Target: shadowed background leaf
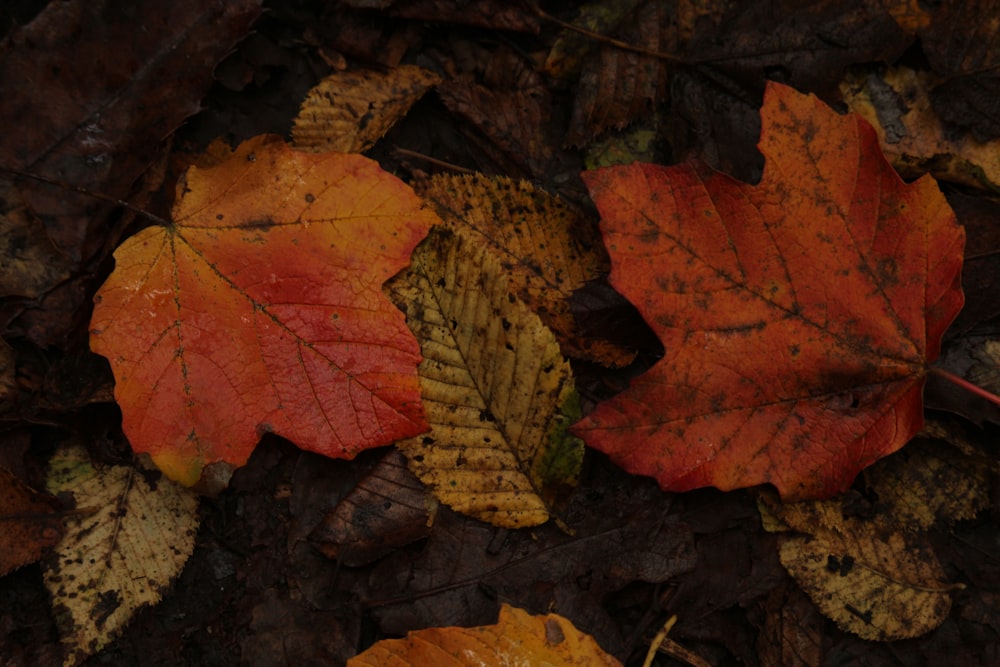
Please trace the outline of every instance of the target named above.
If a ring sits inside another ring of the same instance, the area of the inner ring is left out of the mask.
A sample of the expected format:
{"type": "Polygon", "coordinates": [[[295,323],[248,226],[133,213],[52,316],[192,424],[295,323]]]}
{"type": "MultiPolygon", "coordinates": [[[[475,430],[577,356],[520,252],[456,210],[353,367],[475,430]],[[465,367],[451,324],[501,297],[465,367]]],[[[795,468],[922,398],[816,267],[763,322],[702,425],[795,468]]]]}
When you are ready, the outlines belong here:
{"type": "Polygon", "coordinates": [[[35,492],[10,472],[0,466],[0,578],[15,569],[39,559],[45,549],[58,543],[63,533],[63,526],[58,503],[55,499],[35,492]]]}
{"type": "Polygon", "coordinates": [[[952,591],[962,587],[950,584],[930,545],[908,537],[896,526],[842,515],[842,502],[835,500],[783,504],[765,494],[760,501],[763,525],[770,532],[789,532],[779,543],[779,556],[784,566],[822,612],[842,629],[873,641],[888,641],[916,637],[931,631],[943,622],[950,610],[952,591]]]}

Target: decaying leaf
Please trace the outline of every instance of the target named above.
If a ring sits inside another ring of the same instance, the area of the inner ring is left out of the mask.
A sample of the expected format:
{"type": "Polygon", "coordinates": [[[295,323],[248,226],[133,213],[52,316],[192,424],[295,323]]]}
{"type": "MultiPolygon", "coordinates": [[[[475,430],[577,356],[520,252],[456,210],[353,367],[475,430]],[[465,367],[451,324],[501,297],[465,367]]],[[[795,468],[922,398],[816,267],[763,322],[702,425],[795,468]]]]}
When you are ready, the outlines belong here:
{"type": "Polygon", "coordinates": [[[347,662],[349,667],[421,666],[460,667],[475,665],[482,667],[504,667],[510,665],[572,665],[581,667],[620,666],[619,662],[601,649],[592,637],[581,632],[568,620],[556,614],[533,616],[522,610],[505,604],[501,606],[498,622],[494,625],[466,628],[461,627],[433,628],[412,632],[404,639],[383,640],[347,662]]]}
{"type": "Polygon", "coordinates": [[[814,501],[782,504],[775,498],[763,493],[759,505],[766,529],[772,532],[793,531],[798,534],[783,537],[779,546],[780,561],[824,615],[836,622],[840,628],[868,640],[889,641],[920,636],[934,629],[946,618],[951,606],[951,592],[957,587],[947,582],[945,574],[929,544],[908,538],[899,527],[843,515],[840,500],[814,501]]]}
{"type": "Polygon", "coordinates": [[[933,70],[942,76],[942,80],[931,93],[930,97],[934,108],[943,121],[954,127],[960,127],[971,132],[977,140],[985,142],[1000,138],[1000,53],[996,47],[1000,34],[1000,9],[995,0],[968,0],[957,3],[946,3],[936,6],[932,19],[920,34],[922,51],[933,70]]]}
{"type": "MultiPolygon", "coordinates": [[[[585,57],[597,46],[594,40],[571,30],[565,29],[555,41],[546,57],[544,68],[549,75],[558,78],[571,78],[578,75],[583,66],[585,57]]],[[[606,34],[611,32],[624,21],[629,18],[642,0],[627,0],[619,2],[606,2],[599,0],[595,2],[588,2],[581,5],[572,24],[593,33],[606,34]]]]}
{"type": "Polygon", "coordinates": [[[58,543],[63,533],[63,526],[57,503],[54,499],[35,492],[7,470],[0,466],[0,578],[15,569],[39,559],[45,549],[58,543]]]}
{"type": "Polygon", "coordinates": [[[70,270],[65,261],[65,257],[59,253],[47,238],[43,225],[26,207],[19,192],[8,180],[0,183],[0,265],[4,266],[0,274],[0,295],[38,298],[70,275],[70,270]]]}
{"type": "Polygon", "coordinates": [[[192,167],[181,182],[172,226],[148,228],[126,241],[116,252],[116,269],[98,293],[91,325],[91,348],[109,359],[116,378],[115,397],[122,410],[124,431],[136,452],[148,452],[168,477],[193,485],[209,462],[243,465],[263,432],[275,432],[307,450],[342,458],[425,430],[416,371],[420,351],[401,314],[381,291],[382,283],[406,265],[412,250],[436,219],[406,185],[359,155],[305,153],[291,150],[278,137],[266,136],[245,141],[227,160],[207,168],[192,167]]]}
{"type": "MultiPolygon", "coordinates": [[[[446,107],[485,135],[488,141],[482,141],[477,135],[478,149],[496,163],[503,165],[503,172],[549,181],[554,173],[566,168],[561,162],[565,160],[553,138],[553,133],[545,130],[557,115],[552,93],[531,77],[513,86],[500,82],[480,83],[466,76],[443,82],[437,89],[438,95],[446,107]]],[[[501,65],[490,69],[506,75],[501,65]]],[[[521,68],[538,75],[520,63],[521,68]]]]}
{"type": "Polygon", "coordinates": [[[18,384],[16,378],[16,361],[14,350],[0,337],[0,410],[5,410],[14,403],[18,390],[18,384]]]}
{"type": "MultiPolygon", "coordinates": [[[[573,109],[565,139],[567,146],[582,146],[601,135],[610,128],[621,129],[631,122],[643,116],[662,103],[667,84],[669,63],[664,59],[615,47],[603,46],[596,56],[585,63],[576,90],[573,109]]],[[[623,41],[651,52],[670,52],[676,44],[663,28],[669,24],[674,15],[673,7],[653,2],[641,2],[631,14],[631,20],[617,34],[623,41]]]]}
{"type": "Polygon", "coordinates": [[[71,494],[78,508],[93,508],[94,512],[66,518],[66,532],[44,574],[45,584],[51,595],[56,620],[67,652],[64,664],[73,664],[104,647],[128,622],[139,607],[157,603],[180,572],[193,550],[198,524],[197,497],[188,490],[164,478],[156,471],[139,467],[94,465],[83,447],[74,445],[59,449],[50,464],[47,488],[53,494],[71,494]]]}
{"type": "Polygon", "coordinates": [[[799,667],[820,667],[823,663],[823,649],[826,621],[803,592],[791,586],[790,592],[782,588],[774,588],[764,603],[765,619],[757,640],[757,650],[761,665],[795,665],[799,667]]]}
{"type": "Polygon", "coordinates": [[[261,0],[214,2],[183,0],[171,3],[131,3],[120,0],[73,0],[36,6],[41,10],[33,20],[7,34],[16,22],[6,20],[0,65],[0,88],[5,92],[0,107],[0,126],[8,128],[0,145],[0,166],[34,173],[71,185],[69,190],[21,178],[15,186],[37,221],[30,229],[0,230],[0,293],[12,281],[16,293],[39,292],[43,295],[17,318],[18,327],[41,348],[58,348],[77,333],[78,322],[90,311],[92,266],[102,263],[119,239],[114,205],[71,190],[77,187],[141,205],[134,186],[147,171],[165,140],[187,117],[200,111],[200,101],[211,85],[213,69],[245,34],[261,12],[261,0]],[[14,258],[5,255],[6,243],[13,243],[14,258]],[[34,262],[28,267],[18,266],[23,259],[34,262]]]}
{"type": "Polygon", "coordinates": [[[309,92],[293,125],[292,132],[293,142],[296,147],[316,151],[362,152],[370,147],[394,125],[426,91],[440,81],[440,77],[433,72],[411,65],[402,65],[385,73],[368,70],[337,72],[328,76],[309,92]]]}
{"type": "Polygon", "coordinates": [[[847,488],[860,470],[899,448],[919,430],[923,420],[921,396],[927,364],[939,355],[941,336],[963,303],[959,282],[964,234],[933,180],[926,178],[905,185],[880,153],[873,129],[857,116],[839,116],[814,97],[771,83],[764,99],[760,148],[767,161],[759,186],[746,185],[693,162],[667,168],[640,164],[585,173],[585,179],[602,215],[602,228],[612,260],[611,284],[636,305],[665,346],[665,357],[621,394],[604,403],[572,430],[627,470],[656,477],[663,488],[678,491],[709,485],[729,489],[769,482],[787,499],[825,498],[847,488]]]}
{"type": "Polygon", "coordinates": [[[1000,393],[1000,340],[986,340],[973,353],[974,363],[969,370],[968,381],[995,393],[1000,393]]]}
{"type": "Polygon", "coordinates": [[[938,79],[930,72],[920,72],[900,66],[877,71],[858,70],[847,76],[841,84],[841,91],[852,112],[859,114],[875,127],[883,151],[901,173],[908,176],[917,176],[928,172],[940,179],[1000,191],[1000,139],[982,142],[968,132],[957,133],[954,128],[946,127],[931,104],[930,93],[938,79]]]}
{"type": "Polygon", "coordinates": [[[422,395],[431,431],[425,435],[400,441],[396,444],[407,456],[411,468],[441,501],[459,511],[500,526],[513,527],[536,525],[548,520],[550,503],[563,491],[575,485],[583,455],[583,443],[566,432],[580,409],[570,370],[551,331],[511,293],[499,260],[481,243],[442,228],[434,231],[414,253],[412,266],[388,285],[395,301],[407,314],[407,321],[420,342],[424,357],[419,368],[422,395]]]}
{"type": "Polygon", "coordinates": [[[392,551],[427,536],[433,523],[433,512],[436,506],[427,490],[408,468],[405,457],[396,449],[391,449],[374,468],[349,492],[310,534],[309,539],[325,555],[351,567],[362,566],[392,551]]]}
{"type": "Polygon", "coordinates": [[[597,362],[607,366],[624,366],[634,358],[634,351],[623,349],[607,341],[583,338],[576,329],[569,303],[572,292],[607,273],[609,263],[595,224],[558,199],[524,181],[517,181],[502,177],[492,178],[480,175],[444,175],[435,176],[416,186],[417,192],[434,205],[441,218],[450,228],[466,232],[496,255],[507,274],[510,288],[556,335],[564,354],[597,362]]]}
{"type": "Polygon", "coordinates": [[[504,530],[440,507],[432,532],[418,550],[399,550],[380,561],[369,575],[368,601],[382,631],[393,636],[431,625],[481,625],[495,620],[499,600],[525,608],[541,610],[557,607],[564,616],[575,619],[580,629],[595,637],[604,649],[620,658],[628,655],[631,643],[607,601],[636,582],[663,583],[672,588],[700,563],[692,527],[671,511],[671,498],[652,484],[637,480],[609,467],[607,478],[575,493],[561,516],[563,527],[552,521],[531,530],[504,530]]]}
{"type": "Polygon", "coordinates": [[[892,528],[913,534],[926,531],[936,523],[950,525],[958,521],[972,518],[989,503],[990,467],[974,457],[965,455],[957,448],[942,442],[918,438],[895,456],[880,461],[865,471],[865,481],[879,501],[879,505],[891,508],[891,512],[878,515],[877,520],[883,521],[886,529],[892,528]]]}

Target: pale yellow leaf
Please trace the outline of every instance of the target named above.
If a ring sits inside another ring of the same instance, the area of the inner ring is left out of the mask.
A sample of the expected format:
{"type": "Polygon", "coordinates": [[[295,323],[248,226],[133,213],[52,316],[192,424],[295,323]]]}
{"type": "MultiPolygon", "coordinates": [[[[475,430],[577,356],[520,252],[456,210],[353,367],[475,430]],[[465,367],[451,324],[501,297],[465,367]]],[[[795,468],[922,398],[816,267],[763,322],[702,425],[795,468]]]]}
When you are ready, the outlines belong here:
{"type": "Polygon", "coordinates": [[[916,637],[933,630],[946,618],[951,606],[951,593],[956,587],[948,583],[943,570],[928,543],[908,539],[900,527],[853,517],[844,517],[839,500],[792,503],[782,504],[775,496],[761,495],[760,505],[767,530],[780,530],[782,522],[791,532],[782,535],[778,554],[783,565],[822,613],[844,630],[868,640],[887,641],[916,637]]]}
{"type": "Polygon", "coordinates": [[[74,664],[104,647],[129,621],[139,607],[156,604],[179,573],[193,550],[198,525],[197,496],[161,475],[158,471],[92,464],[84,447],[73,445],[59,450],[51,460],[46,490],[54,494],[71,494],[78,509],[93,509],[65,518],[66,532],[44,574],[44,582],[51,595],[55,617],[67,652],[64,664],[74,664]]]}

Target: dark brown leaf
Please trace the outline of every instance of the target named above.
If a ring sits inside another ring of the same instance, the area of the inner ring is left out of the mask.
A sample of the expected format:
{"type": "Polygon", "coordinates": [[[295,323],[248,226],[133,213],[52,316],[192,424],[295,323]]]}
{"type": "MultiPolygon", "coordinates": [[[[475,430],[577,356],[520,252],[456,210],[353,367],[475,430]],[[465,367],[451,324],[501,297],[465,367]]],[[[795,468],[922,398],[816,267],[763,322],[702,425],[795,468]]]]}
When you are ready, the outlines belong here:
{"type": "MultiPolygon", "coordinates": [[[[117,0],[79,1],[52,3],[29,24],[11,34],[0,46],[0,88],[5,92],[0,107],[0,126],[20,129],[6,132],[0,147],[0,166],[30,172],[116,198],[128,198],[134,182],[154,160],[159,145],[184,119],[200,109],[200,99],[211,83],[213,68],[258,16],[260,0],[219,1],[185,0],[167,5],[153,2],[133,3],[117,0]]],[[[94,254],[109,251],[118,238],[105,232],[106,216],[113,205],[47,185],[26,181],[18,184],[29,209],[43,220],[48,240],[32,237],[36,253],[51,252],[48,243],[62,255],[52,266],[47,284],[32,286],[33,291],[47,291],[94,254]]],[[[44,344],[58,343],[72,322],[65,322],[62,332],[26,332],[44,344]]],[[[77,308],[84,304],[87,296],[80,291],[66,295],[77,308]]]]}
{"type": "Polygon", "coordinates": [[[933,91],[931,99],[934,108],[944,121],[970,130],[977,140],[983,142],[1000,137],[1000,51],[996,48],[1000,38],[1000,3],[996,0],[970,0],[965,2],[951,2],[941,3],[927,28],[921,32],[924,51],[933,68],[948,79],[933,91]]]}
{"type": "Polygon", "coordinates": [[[58,543],[63,533],[63,525],[57,512],[59,506],[55,499],[35,492],[4,468],[0,468],[0,577],[15,569],[39,559],[44,549],[58,543]]]}
{"type": "Polygon", "coordinates": [[[407,467],[405,456],[394,448],[387,452],[372,471],[349,492],[312,532],[310,538],[327,557],[337,559],[346,566],[361,566],[377,559],[397,548],[426,537],[431,531],[433,515],[429,510],[433,502],[425,487],[407,467]]]}
{"type": "Polygon", "coordinates": [[[626,645],[625,630],[603,605],[607,596],[633,582],[664,582],[689,570],[695,564],[691,528],[669,512],[670,500],[649,484],[628,479],[609,467],[596,485],[578,490],[564,518],[573,535],[568,535],[550,522],[531,531],[509,531],[464,518],[444,508],[439,511],[433,532],[418,553],[399,551],[383,560],[372,572],[369,600],[384,632],[397,635],[413,629],[435,625],[474,625],[489,622],[496,614],[498,599],[537,612],[555,609],[582,630],[594,636],[602,647],[620,658],[626,645]]]}

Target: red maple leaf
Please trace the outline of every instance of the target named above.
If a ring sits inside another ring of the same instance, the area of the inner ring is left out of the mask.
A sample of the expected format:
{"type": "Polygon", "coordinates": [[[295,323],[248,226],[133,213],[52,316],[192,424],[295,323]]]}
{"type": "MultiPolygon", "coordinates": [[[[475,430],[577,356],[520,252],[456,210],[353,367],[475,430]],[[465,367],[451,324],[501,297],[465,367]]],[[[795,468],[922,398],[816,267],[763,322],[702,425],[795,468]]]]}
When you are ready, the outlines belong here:
{"type": "Polygon", "coordinates": [[[600,405],[573,430],[630,472],[654,476],[664,489],[679,491],[708,485],[730,489],[771,482],[786,499],[821,498],[846,489],[860,470],[904,445],[922,426],[922,391],[927,364],[938,356],[942,334],[964,303],[959,283],[965,234],[930,176],[906,185],[884,159],[871,126],[856,116],[839,116],[817,99],[777,84],[769,84],[761,113],[763,129],[759,146],[767,162],[759,186],[744,184],[695,162],[669,167],[642,164],[591,171],[583,176],[601,213],[604,238],[612,259],[611,283],[637,307],[665,345],[665,357],[618,396],[600,405]]]}
{"type": "Polygon", "coordinates": [[[160,468],[172,478],[193,485],[206,464],[219,461],[242,466],[264,431],[280,434],[305,449],[340,458],[426,431],[416,370],[422,355],[400,312],[380,290],[384,282],[408,264],[412,250],[437,219],[406,185],[360,155],[294,152],[277,137],[259,137],[245,142],[231,156],[208,168],[192,168],[181,183],[172,226],[151,227],[130,238],[115,252],[116,268],[98,294],[91,324],[91,348],[109,359],[116,377],[115,396],[122,410],[124,431],[136,452],[149,452],[160,468]]]}

